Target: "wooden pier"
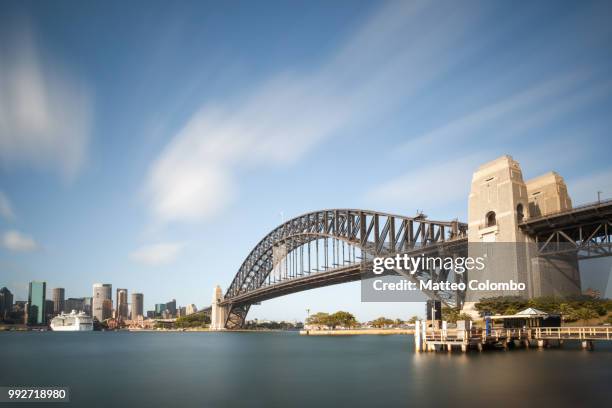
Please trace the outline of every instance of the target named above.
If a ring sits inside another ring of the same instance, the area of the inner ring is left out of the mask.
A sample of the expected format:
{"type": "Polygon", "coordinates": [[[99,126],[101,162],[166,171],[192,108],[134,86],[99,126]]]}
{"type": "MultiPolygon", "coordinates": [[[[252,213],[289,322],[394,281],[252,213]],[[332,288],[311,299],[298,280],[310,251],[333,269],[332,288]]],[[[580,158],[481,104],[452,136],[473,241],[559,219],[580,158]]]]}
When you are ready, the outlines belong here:
{"type": "Polygon", "coordinates": [[[446,329],[444,323],[441,329],[428,327],[425,322],[417,322],[415,333],[415,348],[417,352],[424,351],[450,351],[454,349],[466,352],[471,349],[481,351],[487,349],[505,349],[520,347],[560,347],[565,340],[579,340],[583,349],[593,350],[595,341],[612,341],[612,328],[608,326],[604,327],[537,327],[517,329],[492,329],[488,330],[481,328],[457,329],[446,329]]]}

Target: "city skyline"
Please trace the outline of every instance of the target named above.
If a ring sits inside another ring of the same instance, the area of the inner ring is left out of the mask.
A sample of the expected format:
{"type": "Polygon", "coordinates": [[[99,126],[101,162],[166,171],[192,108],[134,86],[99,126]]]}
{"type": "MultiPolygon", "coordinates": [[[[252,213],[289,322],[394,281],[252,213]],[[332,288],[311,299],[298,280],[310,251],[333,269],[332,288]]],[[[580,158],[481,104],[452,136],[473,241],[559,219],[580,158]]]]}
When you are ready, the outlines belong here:
{"type": "MultiPolygon", "coordinates": [[[[553,169],[565,178],[574,205],[612,197],[612,167],[609,162],[612,97],[609,2],[565,3],[563,8],[549,0],[516,8],[513,4],[431,2],[300,2],[262,6],[246,3],[235,9],[213,4],[194,5],[188,12],[151,1],[147,15],[136,5],[63,2],[63,6],[5,1],[0,19],[0,90],[0,143],[0,286],[8,286],[16,300],[27,300],[29,281],[47,281],[47,290],[65,287],[65,298],[89,296],[96,281],[144,294],[144,312],[173,298],[181,305],[206,306],[217,283],[225,290],[250,250],[273,228],[296,215],[325,208],[366,208],[411,216],[420,209],[433,219],[465,219],[471,173],[482,163],[510,153],[526,170],[525,179],[553,169]]],[[[350,310],[362,321],[383,315],[403,318],[420,313],[423,306],[360,302],[360,283],[350,283],[285,296],[251,308],[249,318],[303,321],[307,308],[316,311],[350,310]]]]}

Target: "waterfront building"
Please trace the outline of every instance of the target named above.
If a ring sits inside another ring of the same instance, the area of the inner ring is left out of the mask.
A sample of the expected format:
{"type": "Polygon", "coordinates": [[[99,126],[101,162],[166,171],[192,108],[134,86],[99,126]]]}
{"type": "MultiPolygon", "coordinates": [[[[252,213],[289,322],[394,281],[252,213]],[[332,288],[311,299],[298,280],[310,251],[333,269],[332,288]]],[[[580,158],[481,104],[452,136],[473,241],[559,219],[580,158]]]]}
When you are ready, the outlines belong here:
{"type": "Polygon", "coordinates": [[[186,306],[186,315],[190,315],[196,313],[198,310],[195,304],[190,304],[186,306]]]}
{"type": "Polygon", "coordinates": [[[149,310],[151,311],[147,311],[146,314],[147,319],[154,319],[156,316],[156,312],[153,310],[149,310]]]}
{"type": "Polygon", "coordinates": [[[119,319],[124,319],[124,320],[128,319],[128,289],[119,289],[119,287],[116,291],[116,306],[117,304],[116,313],[116,318],[119,319]]]}
{"type": "Polygon", "coordinates": [[[97,318],[98,321],[104,321],[112,316],[112,284],[107,284],[97,283],[93,285],[93,290],[92,309],[93,317],[97,318]]]}
{"type": "Polygon", "coordinates": [[[27,323],[31,325],[39,325],[44,324],[46,313],[45,315],[46,299],[46,282],[34,281],[29,283],[27,314],[27,323]]]}
{"type": "Polygon", "coordinates": [[[27,323],[27,301],[23,301],[17,300],[19,301],[15,301],[11,309],[10,316],[13,323],[27,323]]]}
{"type": "Polygon", "coordinates": [[[171,317],[175,317],[177,309],[176,308],[176,301],[177,300],[173,299],[171,301],[166,303],[166,309],[171,317]]]}
{"type": "Polygon", "coordinates": [[[94,317],[93,316],[93,298],[91,297],[84,297],[83,300],[83,311],[90,316],[94,317]]]}
{"type": "Polygon", "coordinates": [[[0,320],[4,320],[8,319],[9,314],[10,314],[13,303],[13,295],[8,288],[4,287],[0,291],[0,320]]]}
{"type": "Polygon", "coordinates": [[[144,297],[142,293],[133,293],[131,297],[132,300],[131,305],[131,319],[133,320],[137,320],[139,316],[144,316],[143,307],[143,299],[144,297]]]}
{"type": "Polygon", "coordinates": [[[162,314],[166,309],[166,304],[162,303],[158,304],[155,304],[155,316],[161,316],[162,314]]]}
{"type": "Polygon", "coordinates": [[[65,306],[65,288],[53,288],[52,290],[53,310],[53,315],[58,315],[66,311],[65,306]]]}
{"type": "Polygon", "coordinates": [[[65,310],[68,314],[69,313],[73,310],[77,312],[81,312],[81,311],[85,312],[85,306],[84,302],[85,298],[68,298],[65,302],[65,310]]]}
{"type": "Polygon", "coordinates": [[[49,299],[45,300],[45,323],[48,323],[54,316],[54,304],[53,300],[49,299]]]}

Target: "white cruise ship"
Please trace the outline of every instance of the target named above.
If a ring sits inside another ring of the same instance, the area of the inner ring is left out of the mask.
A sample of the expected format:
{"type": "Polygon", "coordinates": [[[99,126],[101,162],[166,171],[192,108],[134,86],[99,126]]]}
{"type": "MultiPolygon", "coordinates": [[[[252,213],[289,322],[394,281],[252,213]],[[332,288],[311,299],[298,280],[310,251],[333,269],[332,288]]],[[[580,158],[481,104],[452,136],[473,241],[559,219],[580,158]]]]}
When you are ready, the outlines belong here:
{"type": "Polygon", "coordinates": [[[93,331],[93,319],[89,316],[82,312],[77,313],[74,309],[70,314],[65,314],[63,313],[53,318],[50,325],[53,331],[93,331]]]}

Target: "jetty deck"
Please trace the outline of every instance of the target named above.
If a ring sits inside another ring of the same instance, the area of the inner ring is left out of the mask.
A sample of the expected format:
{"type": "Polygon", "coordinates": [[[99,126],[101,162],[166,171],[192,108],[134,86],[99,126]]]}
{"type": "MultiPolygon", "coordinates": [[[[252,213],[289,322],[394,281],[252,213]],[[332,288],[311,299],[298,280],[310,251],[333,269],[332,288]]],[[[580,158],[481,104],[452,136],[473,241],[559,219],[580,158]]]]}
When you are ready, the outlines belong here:
{"type": "Polygon", "coordinates": [[[544,327],[513,329],[492,329],[472,328],[468,330],[452,329],[440,329],[427,327],[423,324],[418,324],[415,333],[415,343],[416,351],[450,351],[456,348],[466,352],[471,349],[479,350],[501,348],[506,349],[516,347],[538,347],[561,346],[565,340],[575,340],[580,341],[583,348],[592,350],[596,341],[612,341],[612,327],[608,326],[586,327],[544,327]]]}

